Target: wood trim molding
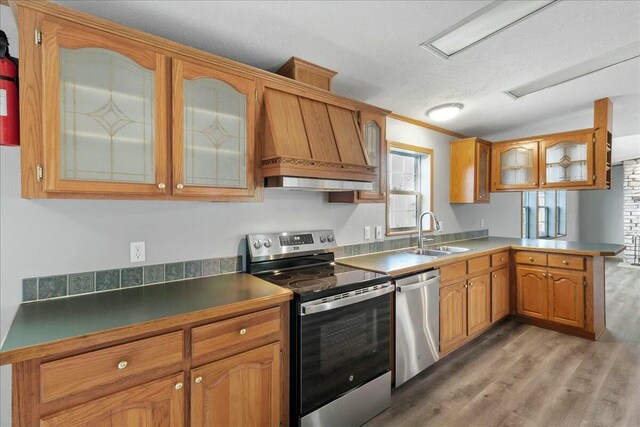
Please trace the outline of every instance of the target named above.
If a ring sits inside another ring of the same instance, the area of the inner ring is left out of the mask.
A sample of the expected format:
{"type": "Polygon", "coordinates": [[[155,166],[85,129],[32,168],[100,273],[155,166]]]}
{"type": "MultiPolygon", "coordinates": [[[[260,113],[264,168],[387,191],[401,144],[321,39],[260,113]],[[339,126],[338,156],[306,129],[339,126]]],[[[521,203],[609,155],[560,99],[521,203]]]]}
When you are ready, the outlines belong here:
{"type": "Polygon", "coordinates": [[[441,133],[455,137],[460,139],[469,138],[469,137],[459,133],[437,126],[418,120],[397,114],[392,112],[388,116],[388,117],[411,124],[418,126],[435,131],[441,133]]]}

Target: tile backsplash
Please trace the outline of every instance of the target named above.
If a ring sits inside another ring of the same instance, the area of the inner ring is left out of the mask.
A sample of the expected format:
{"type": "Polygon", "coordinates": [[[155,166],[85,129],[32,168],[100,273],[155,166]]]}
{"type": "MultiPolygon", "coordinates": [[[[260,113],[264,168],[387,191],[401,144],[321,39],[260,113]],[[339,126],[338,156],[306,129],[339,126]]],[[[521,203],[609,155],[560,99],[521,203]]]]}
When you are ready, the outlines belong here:
{"type": "MultiPolygon", "coordinates": [[[[23,279],[22,284],[24,302],[78,295],[87,293],[108,291],[136,286],[149,285],[205,276],[209,276],[243,271],[242,255],[233,257],[214,258],[162,264],[87,272],[23,279]]],[[[335,250],[335,257],[340,258],[418,246],[418,236],[389,239],[385,241],[339,246],[335,250]]],[[[425,239],[433,239],[433,241],[424,241],[426,245],[484,237],[488,236],[488,229],[479,230],[457,233],[430,235],[425,235],[425,239]]]]}
{"type": "Polygon", "coordinates": [[[71,296],[82,294],[107,291],[136,286],[156,284],[192,278],[237,272],[243,270],[242,256],[216,258],[152,265],[140,267],[130,267],[89,272],[23,279],[22,284],[24,302],[71,296]]]}

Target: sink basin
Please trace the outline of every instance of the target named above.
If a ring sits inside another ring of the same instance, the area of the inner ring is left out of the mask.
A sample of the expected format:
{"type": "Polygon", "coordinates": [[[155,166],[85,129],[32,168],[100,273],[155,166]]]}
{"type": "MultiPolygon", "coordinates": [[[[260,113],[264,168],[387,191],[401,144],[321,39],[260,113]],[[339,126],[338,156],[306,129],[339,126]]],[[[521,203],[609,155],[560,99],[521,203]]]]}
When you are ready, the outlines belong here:
{"type": "Polygon", "coordinates": [[[449,246],[438,246],[434,247],[431,247],[427,249],[429,250],[442,252],[446,252],[450,254],[455,253],[461,253],[473,250],[469,248],[468,248],[449,246]]]}
{"type": "Polygon", "coordinates": [[[422,255],[434,257],[439,257],[443,256],[450,255],[453,253],[449,251],[448,251],[433,249],[426,248],[424,249],[412,249],[408,251],[408,252],[420,255],[422,255]]]}

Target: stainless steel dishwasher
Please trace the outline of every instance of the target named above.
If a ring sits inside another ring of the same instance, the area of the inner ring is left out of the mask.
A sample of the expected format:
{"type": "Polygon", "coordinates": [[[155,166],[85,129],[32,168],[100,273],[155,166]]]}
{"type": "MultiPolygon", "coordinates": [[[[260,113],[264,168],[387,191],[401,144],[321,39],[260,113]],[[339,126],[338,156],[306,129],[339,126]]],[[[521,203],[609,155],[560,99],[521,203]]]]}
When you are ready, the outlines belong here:
{"type": "Polygon", "coordinates": [[[439,359],[439,292],[440,274],[438,269],[396,279],[396,326],[395,387],[399,386],[428,367],[439,359]]]}

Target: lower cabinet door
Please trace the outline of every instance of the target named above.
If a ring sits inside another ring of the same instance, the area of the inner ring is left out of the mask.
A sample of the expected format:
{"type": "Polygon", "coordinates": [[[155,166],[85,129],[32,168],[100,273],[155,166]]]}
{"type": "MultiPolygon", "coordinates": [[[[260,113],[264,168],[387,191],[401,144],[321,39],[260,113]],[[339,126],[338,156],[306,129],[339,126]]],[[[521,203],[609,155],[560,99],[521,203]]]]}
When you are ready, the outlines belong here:
{"type": "Polygon", "coordinates": [[[578,272],[564,272],[552,271],[548,273],[549,284],[549,290],[549,320],[581,328],[584,328],[584,316],[585,302],[584,287],[585,279],[583,274],[578,272]]]}
{"type": "Polygon", "coordinates": [[[184,398],[183,373],[170,377],[154,381],[64,410],[42,419],[40,423],[40,427],[81,427],[88,426],[110,427],[114,426],[135,427],[176,427],[184,425],[184,398]]]}
{"type": "Polygon", "coordinates": [[[536,268],[522,267],[517,267],[517,310],[518,314],[525,316],[542,319],[548,319],[548,288],[546,274],[546,270],[536,268]]]}
{"type": "Polygon", "coordinates": [[[497,270],[491,273],[491,321],[495,322],[505,317],[509,314],[510,307],[509,288],[509,268],[502,268],[504,269],[497,270]]]}
{"type": "Polygon", "coordinates": [[[274,343],[205,365],[191,371],[191,426],[214,426],[218,427],[231,426],[249,427],[254,426],[278,426],[280,421],[280,343],[274,343]]]}
{"type": "Polygon", "coordinates": [[[472,335],[484,329],[491,324],[491,298],[490,277],[488,273],[468,279],[467,295],[468,313],[468,335],[472,335]]]}
{"type": "Polygon", "coordinates": [[[467,336],[467,289],[466,281],[462,281],[444,287],[440,289],[440,353],[444,354],[454,348],[465,340],[467,336]]]}

